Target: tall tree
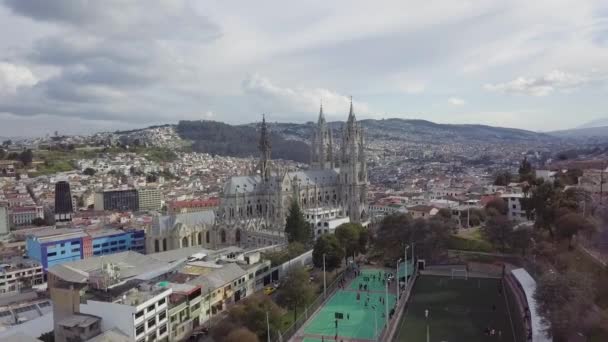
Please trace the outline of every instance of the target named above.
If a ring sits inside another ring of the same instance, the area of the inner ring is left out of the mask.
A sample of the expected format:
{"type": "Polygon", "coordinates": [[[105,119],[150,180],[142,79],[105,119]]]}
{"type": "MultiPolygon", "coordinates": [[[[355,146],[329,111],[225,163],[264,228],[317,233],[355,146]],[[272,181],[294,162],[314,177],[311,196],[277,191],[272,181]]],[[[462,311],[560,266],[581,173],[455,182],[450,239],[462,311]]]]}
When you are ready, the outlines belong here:
{"type": "Polygon", "coordinates": [[[344,257],[347,258],[354,255],[358,254],[361,250],[360,245],[360,235],[363,228],[360,224],[350,223],[344,223],[336,228],[335,233],[337,239],[340,245],[344,251],[344,257]]]}
{"type": "Polygon", "coordinates": [[[96,171],[95,169],[88,167],[83,171],[83,173],[84,175],[93,176],[95,175],[96,171]]]}
{"type": "Polygon", "coordinates": [[[546,332],[548,336],[552,336],[555,341],[567,341],[570,335],[574,332],[579,332],[584,325],[591,308],[594,304],[594,288],[591,280],[587,274],[571,271],[565,274],[560,274],[555,271],[551,271],[544,274],[539,280],[534,297],[538,304],[539,312],[543,320],[550,329],[546,332]]]}
{"type": "Polygon", "coordinates": [[[33,160],[33,153],[31,149],[27,149],[19,154],[19,160],[26,166],[32,165],[31,164],[33,160]]]}
{"type": "Polygon", "coordinates": [[[315,292],[315,288],[310,282],[310,276],[308,271],[302,266],[295,266],[289,270],[286,276],[283,280],[277,295],[277,299],[280,304],[294,311],[294,321],[297,317],[298,308],[308,305],[313,300],[315,292]]]}
{"type": "Polygon", "coordinates": [[[498,213],[502,215],[506,215],[508,211],[508,206],[506,202],[506,201],[499,197],[496,197],[488,202],[485,207],[486,213],[486,215],[489,210],[494,210],[498,213]]]}
{"type": "Polygon", "coordinates": [[[313,264],[318,268],[323,268],[323,255],[325,254],[325,269],[330,272],[339,267],[345,254],[336,236],[332,234],[326,234],[321,236],[316,240],[312,254],[313,260],[313,264]]]}
{"type": "Polygon", "coordinates": [[[522,161],[518,170],[519,176],[519,181],[521,182],[526,181],[530,183],[534,181],[535,178],[534,171],[531,164],[527,159],[527,157],[525,157],[522,161]]]}
{"type": "Polygon", "coordinates": [[[566,214],[559,217],[556,221],[555,225],[558,237],[564,239],[568,240],[569,244],[569,249],[572,249],[572,237],[580,232],[589,232],[594,230],[594,224],[588,220],[578,213],[571,212],[566,214]]]}
{"type": "Polygon", "coordinates": [[[289,242],[299,242],[305,245],[309,245],[311,241],[312,237],[312,231],[309,223],[305,219],[299,205],[296,200],[293,200],[291,204],[286,222],[285,231],[289,242]]]}
{"type": "Polygon", "coordinates": [[[511,247],[521,250],[522,255],[525,255],[527,250],[531,246],[532,232],[531,228],[521,227],[517,227],[513,231],[510,237],[510,243],[511,247]]]}
{"type": "Polygon", "coordinates": [[[499,213],[493,209],[488,210],[488,218],[485,225],[482,227],[482,231],[486,238],[491,242],[496,245],[500,246],[502,252],[506,252],[505,251],[508,241],[510,241],[512,236],[514,224],[506,216],[499,213]]]}
{"type": "Polygon", "coordinates": [[[282,313],[280,308],[268,297],[250,297],[241,305],[237,305],[232,308],[229,313],[229,318],[240,325],[245,327],[255,335],[263,340],[267,340],[267,328],[266,315],[268,312],[268,322],[270,326],[271,334],[281,328],[282,318],[282,313]]]}
{"type": "Polygon", "coordinates": [[[512,180],[512,176],[510,172],[506,171],[502,171],[497,174],[495,178],[494,185],[501,186],[507,186],[512,180]]]}

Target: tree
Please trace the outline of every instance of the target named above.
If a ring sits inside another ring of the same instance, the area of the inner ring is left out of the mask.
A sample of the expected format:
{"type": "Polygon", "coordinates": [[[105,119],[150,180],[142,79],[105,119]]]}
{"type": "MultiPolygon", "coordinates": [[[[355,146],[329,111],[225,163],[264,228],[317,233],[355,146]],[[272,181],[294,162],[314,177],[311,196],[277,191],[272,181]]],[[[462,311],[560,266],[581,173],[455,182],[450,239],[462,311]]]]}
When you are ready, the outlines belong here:
{"type": "Polygon", "coordinates": [[[268,312],[268,324],[269,322],[271,332],[276,331],[281,328],[282,318],[281,308],[277,306],[277,304],[268,297],[253,297],[249,298],[241,305],[236,305],[230,310],[229,317],[233,322],[237,322],[262,340],[267,340],[267,330],[266,315],[268,312]]]}
{"type": "Polygon", "coordinates": [[[88,167],[89,168],[86,168],[83,172],[84,175],[93,176],[96,174],[96,170],[92,168],[88,167]]]}
{"type": "Polygon", "coordinates": [[[562,239],[568,240],[569,244],[569,249],[572,249],[572,240],[573,236],[580,232],[586,231],[589,232],[594,230],[594,225],[580,214],[572,212],[566,214],[559,217],[556,221],[555,225],[558,237],[562,239]]]}
{"type": "Polygon", "coordinates": [[[357,254],[361,251],[360,244],[360,234],[363,228],[360,224],[350,223],[344,223],[337,227],[335,231],[335,235],[340,245],[344,251],[344,259],[357,254]]]}
{"type": "Polygon", "coordinates": [[[508,206],[506,202],[502,198],[498,197],[496,197],[488,202],[485,207],[486,213],[490,210],[494,209],[498,214],[502,215],[506,215],[508,212],[508,206]]]}
{"type": "Polygon", "coordinates": [[[238,328],[238,329],[231,331],[228,335],[223,341],[226,342],[258,342],[260,341],[257,335],[251,331],[246,328],[238,328]]]}
{"type": "Polygon", "coordinates": [[[530,246],[532,237],[532,232],[530,228],[519,226],[514,229],[511,235],[510,239],[510,243],[511,247],[521,250],[522,255],[525,255],[527,250],[530,246]]]}
{"type": "Polygon", "coordinates": [[[500,245],[502,252],[505,252],[506,247],[512,236],[514,224],[504,215],[502,215],[493,209],[490,209],[488,213],[488,218],[485,225],[482,227],[482,231],[489,242],[500,245]]]}
{"type": "Polygon", "coordinates": [[[156,183],[158,180],[158,176],[155,174],[150,174],[146,175],[146,182],[149,183],[156,183]]]}
{"type": "Polygon", "coordinates": [[[525,157],[522,161],[518,170],[519,177],[519,181],[521,182],[526,181],[530,183],[534,181],[535,178],[534,171],[531,164],[527,159],[527,157],[525,157]]]}
{"type": "Polygon", "coordinates": [[[314,266],[318,268],[323,268],[323,254],[325,254],[325,267],[327,271],[331,272],[340,266],[345,253],[335,235],[331,234],[326,234],[319,237],[316,241],[313,250],[312,257],[314,266]]]}
{"type": "Polygon", "coordinates": [[[310,282],[310,277],[308,272],[303,266],[295,266],[289,270],[286,276],[281,283],[280,289],[277,295],[277,301],[282,305],[294,311],[294,321],[297,317],[297,312],[298,308],[309,304],[314,299],[315,289],[310,282]]]}
{"type": "Polygon", "coordinates": [[[32,163],[33,159],[33,153],[31,149],[27,149],[19,154],[19,158],[18,159],[26,166],[28,166],[32,163]]]}
{"type": "Polygon", "coordinates": [[[553,228],[552,228],[556,218],[557,205],[556,204],[556,191],[553,185],[547,182],[540,182],[539,184],[533,187],[531,196],[522,198],[522,208],[526,211],[528,218],[535,216],[536,220],[535,225],[542,229],[547,229],[552,237],[554,236],[553,228]]]}
{"type": "Polygon", "coordinates": [[[507,171],[502,171],[497,174],[495,178],[494,185],[501,186],[507,186],[512,180],[512,175],[507,171]]]}
{"type": "Polygon", "coordinates": [[[287,236],[289,242],[299,242],[305,245],[309,245],[312,237],[312,233],[310,225],[305,219],[303,214],[300,209],[299,205],[296,200],[293,200],[289,209],[289,213],[286,221],[285,232],[287,236]]]}
{"type": "Polygon", "coordinates": [[[0,159],[4,159],[6,156],[6,151],[4,149],[0,148],[0,159]]]}
{"type": "Polygon", "coordinates": [[[38,217],[35,217],[31,222],[32,225],[39,226],[43,226],[47,225],[46,221],[42,218],[38,217]]]}
{"type": "Polygon", "coordinates": [[[564,274],[557,273],[556,271],[551,271],[546,273],[539,279],[534,297],[538,304],[538,309],[543,321],[549,328],[547,335],[552,336],[555,341],[566,341],[571,333],[580,331],[581,328],[585,326],[585,320],[594,305],[594,289],[591,279],[584,273],[571,271],[564,274]]]}

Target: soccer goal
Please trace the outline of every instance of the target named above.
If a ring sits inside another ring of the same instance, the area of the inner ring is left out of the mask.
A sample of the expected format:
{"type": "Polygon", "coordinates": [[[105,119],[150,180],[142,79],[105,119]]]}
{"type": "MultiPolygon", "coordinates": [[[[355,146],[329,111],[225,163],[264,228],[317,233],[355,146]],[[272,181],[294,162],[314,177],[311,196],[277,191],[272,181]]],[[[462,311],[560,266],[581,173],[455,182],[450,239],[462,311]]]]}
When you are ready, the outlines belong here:
{"type": "Polygon", "coordinates": [[[451,271],[451,275],[452,279],[461,279],[468,280],[468,272],[466,268],[452,268],[451,271]]]}

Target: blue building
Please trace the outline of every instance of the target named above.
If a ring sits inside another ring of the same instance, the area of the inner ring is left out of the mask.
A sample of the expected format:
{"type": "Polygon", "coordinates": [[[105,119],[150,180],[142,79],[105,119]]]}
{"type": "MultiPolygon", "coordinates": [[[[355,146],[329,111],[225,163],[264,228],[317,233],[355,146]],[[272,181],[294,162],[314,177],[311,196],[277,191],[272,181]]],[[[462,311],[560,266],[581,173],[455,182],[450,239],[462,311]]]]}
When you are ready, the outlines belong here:
{"type": "Polygon", "coordinates": [[[47,271],[49,267],[69,261],[79,260],[90,257],[106,255],[130,250],[144,254],[145,250],[145,232],[142,230],[134,230],[102,229],[88,230],[64,228],[62,229],[51,229],[35,232],[28,236],[26,244],[26,248],[28,257],[41,263],[45,272],[47,271]]]}

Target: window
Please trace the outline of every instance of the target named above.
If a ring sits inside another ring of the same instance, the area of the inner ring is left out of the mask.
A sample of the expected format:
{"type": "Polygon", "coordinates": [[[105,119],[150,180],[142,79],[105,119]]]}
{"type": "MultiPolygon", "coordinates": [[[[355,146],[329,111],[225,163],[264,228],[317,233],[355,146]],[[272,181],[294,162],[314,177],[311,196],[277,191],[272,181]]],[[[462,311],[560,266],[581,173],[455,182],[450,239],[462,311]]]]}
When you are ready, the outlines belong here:
{"type": "Polygon", "coordinates": [[[110,245],[116,245],[119,243],[116,241],[111,241],[110,245]]]}
{"type": "Polygon", "coordinates": [[[143,309],[142,311],[137,312],[135,315],[135,319],[137,319],[141,317],[144,313],[143,309]]]}
{"type": "Polygon", "coordinates": [[[109,244],[106,242],[104,243],[102,243],[102,247],[108,247],[109,244]]]}
{"type": "Polygon", "coordinates": [[[166,324],[162,326],[161,326],[159,330],[159,335],[162,335],[166,333],[167,329],[166,324]]]}
{"type": "Polygon", "coordinates": [[[199,309],[200,307],[200,303],[196,303],[198,304],[193,305],[191,309],[191,311],[195,311],[199,309]]]}
{"type": "Polygon", "coordinates": [[[164,304],[165,304],[166,300],[167,299],[163,298],[158,301],[158,305],[160,306],[164,304]]]}
{"type": "Polygon", "coordinates": [[[94,243],[93,248],[99,248],[102,246],[99,244],[95,244],[94,243]]]}
{"type": "Polygon", "coordinates": [[[153,317],[149,319],[147,323],[148,328],[154,327],[156,323],[156,319],[157,318],[153,317]]]}
{"type": "Polygon", "coordinates": [[[150,312],[154,310],[155,309],[155,305],[151,305],[147,308],[147,312],[150,312]]]}
{"type": "Polygon", "coordinates": [[[137,327],[136,328],[136,336],[137,336],[143,333],[145,329],[144,330],[144,325],[142,324],[137,327]]]}
{"type": "Polygon", "coordinates": [[[56,256],[57,253],[55,252],[50,252],[52,253],[47,253],[48,258],[49,257],[56,256]]]}
{"type": "Polygon", "coordinates": [[[158,317],[159,321],[161,321],[165,319],[166,317],[166,312],[164,311],[160,313],[158,317]]]}
{"type": "Polygon", "coordinates": [[[125,240],[121,240],[117,243],[122,244],[126,244],[126,241],[125,240]]]}
{"type": "Polygon", "coordinates": [[[78,248],[73,248],[72,251],[73,253],[78,252],[81,250],[78,248]]]}

